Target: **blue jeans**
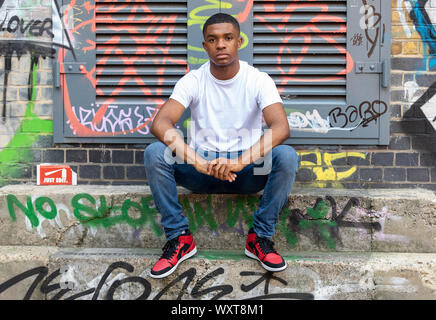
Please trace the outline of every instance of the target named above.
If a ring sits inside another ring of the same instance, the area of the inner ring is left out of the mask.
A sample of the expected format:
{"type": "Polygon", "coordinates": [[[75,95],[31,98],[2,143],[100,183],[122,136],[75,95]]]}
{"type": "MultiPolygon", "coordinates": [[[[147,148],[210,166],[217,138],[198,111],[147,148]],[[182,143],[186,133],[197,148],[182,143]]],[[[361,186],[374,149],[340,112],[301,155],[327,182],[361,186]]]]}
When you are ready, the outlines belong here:
{"type": "MultiPolygon", "coordinates": [[[[144,154],[144,162],[147,179],[157,208],[162,216],[161,223],[168,241],[180,235],[184,230],[189,228],[189,221],[182,213],[183,207],[178,203],[177,183],[195,193],[208,193],[254,194],[264,189],[258,208],[253,214],[254,222],[254,230],[258,236],[270,239],[274,233],[279,214],[286,202],[293,186],[300,162],[298,155],[291,146],[279,145],[273,148],[270,154],[264,157],[264,163],[252,163],[239,172],[235,181],[231,183],[199,172],[190,164],[184,163],[171,163],[170,159],[172,154],[165,144],[156,141],[146,148],[144,154]],[[258,174],[265,170],[270,174],[258,174]]],[[[217,158],[220,154],[204,151],[196,152],[204,158],[210,160],[217,158]]],[[[221,157],[233,158],[239,156],[243,151],[235,153],[229,153],[221,154],[221,157]]]]}

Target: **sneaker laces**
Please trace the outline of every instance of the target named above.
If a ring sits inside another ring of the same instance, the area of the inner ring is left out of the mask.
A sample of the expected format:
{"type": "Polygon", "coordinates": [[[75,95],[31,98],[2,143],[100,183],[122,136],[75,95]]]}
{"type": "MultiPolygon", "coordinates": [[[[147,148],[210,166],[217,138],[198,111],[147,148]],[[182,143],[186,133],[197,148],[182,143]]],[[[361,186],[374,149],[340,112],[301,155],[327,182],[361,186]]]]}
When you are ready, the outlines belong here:
{"type": "Polygon", "coordinates": [[[167,241],[167,242],[163,248],[163,252],[161,256],[161,259],[171,259],[176,252],[179,243],[178,238],[174,238],[174,239],[167,241]]]}
{"type": "Polygon", "coordinates": [[[276,253],[276,250],[272,247],[274,246],[274,242],[268,239],[264,238],[257,238],[257,241],[256,241],[259,245],[260,248],[265,255],[269,254],[270,253],[276,253]]]}

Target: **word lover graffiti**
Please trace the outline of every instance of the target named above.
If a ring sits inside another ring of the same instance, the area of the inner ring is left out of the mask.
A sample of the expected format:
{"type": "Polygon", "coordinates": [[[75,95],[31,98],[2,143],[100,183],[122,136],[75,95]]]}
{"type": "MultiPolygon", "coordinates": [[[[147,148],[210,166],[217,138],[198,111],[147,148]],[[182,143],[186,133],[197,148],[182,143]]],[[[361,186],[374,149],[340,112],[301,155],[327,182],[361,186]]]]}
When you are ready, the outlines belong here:
{"type": "Polygon", "coordinates": [[[51,39],[55,36],[52,32],[52,19],[47,18],[43,21],[39,20],[30,20],[29,22],[25,22],[24,18],[20,18],[17,16],[13,16],[7,21],[7,15],[4,20],[0,21],[0,32],[14,33],[18,32],[23,35],[32,36],[42,36],[46,33],[51,39]]]}
{"type": "Polygon", "coordinates": [[[17,15],[8,16],[9,10],[11,11],[26,12],[27,16],[27,10],[14,10],[10,8],[8,10],[8,4],[4,6],[5,0],[0,0],[0,32],[5,32],[23,36],[29,38],[37,36],[42,36],[46,35],[51,38],[54,38],[54,35],[52,31],[53,27],[52,19],[48,17],[43,20],[36,19],[26,20],[22,18],[17,15]]]}

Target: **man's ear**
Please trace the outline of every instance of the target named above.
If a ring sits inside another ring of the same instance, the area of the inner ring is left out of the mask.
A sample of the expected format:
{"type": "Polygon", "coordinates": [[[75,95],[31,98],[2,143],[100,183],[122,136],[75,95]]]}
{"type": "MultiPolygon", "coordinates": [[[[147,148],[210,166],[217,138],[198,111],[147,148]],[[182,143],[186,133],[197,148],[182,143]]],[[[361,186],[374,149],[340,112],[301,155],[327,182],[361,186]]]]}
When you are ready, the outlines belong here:
{"type": "Polygon", "coordinates": [[[243,40],[244,39],[240,36],[239,35],[238,42],[238,48],[241,48],[243,40]]]}

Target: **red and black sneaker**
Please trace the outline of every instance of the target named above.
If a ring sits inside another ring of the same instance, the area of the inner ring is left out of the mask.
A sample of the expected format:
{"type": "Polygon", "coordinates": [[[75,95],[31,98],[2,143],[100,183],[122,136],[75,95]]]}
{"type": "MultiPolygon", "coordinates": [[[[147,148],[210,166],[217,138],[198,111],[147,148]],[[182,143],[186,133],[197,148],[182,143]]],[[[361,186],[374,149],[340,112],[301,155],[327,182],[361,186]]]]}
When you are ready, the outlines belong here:
{"type": "Polygon", "coordinates": [[[183,234],[175,238],[168,241],[167,242],[162,250],[164,250],[160,258],[153,267],[150,272],[150,276],[153,278],[162,278],[166,277],[175,271],[180,263],[185,260],[191,257],[197,253],[197,251],[193,237],[189,230],[185,230],[183,234]]]}
{"type": "Polygon", "coordinates": [[[280,255],[273,247],[275,242],[265,238],[258,237],[252,227],[248,233],[247,241],[246,243],[245,254],[249,257],[258,260],[261,264],[267,271],[276,272],[286,269],[287,265],[283,258],[280,255]]]}

